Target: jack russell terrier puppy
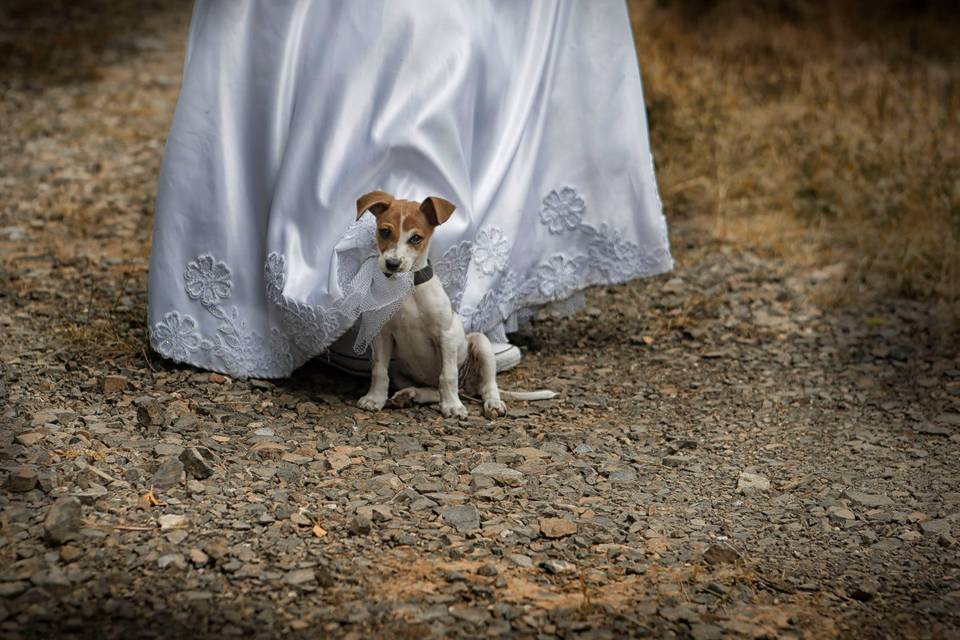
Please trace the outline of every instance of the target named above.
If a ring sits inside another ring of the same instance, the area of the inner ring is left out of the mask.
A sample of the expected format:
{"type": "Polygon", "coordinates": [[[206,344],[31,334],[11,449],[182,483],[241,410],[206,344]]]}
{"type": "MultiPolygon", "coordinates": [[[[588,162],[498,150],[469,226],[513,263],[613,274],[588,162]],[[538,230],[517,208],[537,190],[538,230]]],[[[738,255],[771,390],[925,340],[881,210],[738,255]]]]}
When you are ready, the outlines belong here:
{"type": "Polygon", "coordinates": [[[392,406],[439,403],[440,412],[446,417],[466,418],[469,414],[459,398],[460,391],[469,396],[481,395],[484,414],[489,418],[505,415],[506,411],[502,398],[521,400],[541,400],[553,398],[556,394],[546,390],[527,392],[502,392],[497,388],[495,355],[488,338],[479,332],[467,335],[438,278],[434,277],[428,257],[429,245],[435,229],[449,218],[456,208],[452,203],[437,197],[428,197],[421,203],[397,199],[383,191],[374,191],[359,198],[357,202],[357,220],[369,210],[376,218],[380,268],[387,277],[399,273],[414,272],[415,291],[402,302],[400,308],[382,328],[373,343],[371,383],[368,393],[358,401],[357,406],[368,411],[380,411],[388,401],[389,379],[388,368],[393,357],[399,374],[420,386],[405,386],[389,398],[392,406]]]}

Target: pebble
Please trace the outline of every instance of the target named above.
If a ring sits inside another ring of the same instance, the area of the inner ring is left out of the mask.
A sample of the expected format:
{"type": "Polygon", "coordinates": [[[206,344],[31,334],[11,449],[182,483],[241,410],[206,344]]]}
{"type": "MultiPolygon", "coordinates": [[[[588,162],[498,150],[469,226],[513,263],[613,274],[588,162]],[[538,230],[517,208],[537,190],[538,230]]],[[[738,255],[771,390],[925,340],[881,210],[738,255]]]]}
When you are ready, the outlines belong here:
{"type": "Polygon", "coordinates": [[[24,493],[33,490],[38,485],[38,475],[35,470],[27,467],[18,467],[11,472],[7,480],[6,487],[10,492],[17,493],[24,493]]]}
{"type": "Polygon", "coordinates": [[[864,578],[857,581],[856,585],[850,590],[849,594],[853,599],[864,602],[872,600],[880,589],[880,584],[875,578],[864,578]]]}
{"type": "Polygon", "coordinates": [[[703,554],[704,560],[710,564],[735,564],[740,558],[740,554],[733,548],[724,544],[711,544],[703,554]]]}
{"type": "Polygon", "coordinates": [[[152,486],[162,490],[170,489],[179,484],[184,474],[184,464],[177,458],[171,457],[165,460],[154,474],[151,481],[152,486]]]}
{"type": "Polygon", "coordinates": [[[306,569],[299,569],[288,572],[284,577],[284,582],[289,585],[297,586],[317,581],[316,580],[316,575],[313,569],[310,568],[306,569]]]}
{"type": "Polygon", "coordinates": [[[929,520],[920,523],[920,527],[923,533],[931,535],[941,535],[939,534],[950,535],[952,526],[950,520],[946,518],[929,520]]]}
{"type": "Polygon", "coordinates": [[[875,495],[851,489],[845,489],[842,495],[855,503],[861,506],[872,508],[876,508],[895,505],[895,502],[886,495],[875,495]]]}
{"type": "Polygon", "coordinates": [[[185,528],[188,524],[188,517],[184,515],[172,514],[166,514],[159,517],[158,521],[161,531],[166,531],[185,528]]]}
{"type": "Polygon", "coordinates": [[[856,516],[848,507],[835,505],[828,508],[827,512],[831,520],[842,522],[855,520],[856,516]]]}
{"type": "Polygon", "coordinates": [[[193,565],[197,567],[206,566],[210,561],[210,557],[199,548],[194,547],[190,549],[189,554],[190,560],[193,565]]]}
{"type": "Polygon", "coordinates": [[[742,494],[751,495],[770,490],[771,485],[769,479],[761,475],[745,471],[741,471],[738,478],[737,485],[737,491],[742,494]]]}
{"type": "Polygon", "coordinates": [[[479,465],[472,469],[470,473],[475,476],[485,476],[490,478],[499,484],[510,486],[520,486],[523,482],[523,476],[522,472],[510,468],[505,465],[499,463],[487,462],[479,465]]]}
{"type": "Polygon", "coordinates": [[[533,561],[530,556],[518,553],[510,553],[503,556],[508,560],[517,566],[523,568],[529,568],[533,566],[533,561]]]}
{"type": "Polygon", "coordinates": [[[539,523],[541,533],[548,538],[560,538],[572,535],[578,532],[577,524],[569,520],[562,518],[540,518],[539,523]]]}
{"type": "Polygon", "coordinates": [[[119,393],[125,389],[128,383],[128,379],[124,376],[118,375],[106,375],[102,381],[102,390],[104,394],[114,394],[119,393]]]}
{"type": "Polygon", "coordinates": [[[76,537],[81,525],[81,517],[82,509],[80,501],[74,496],[59,498],[50,508],[44,520],[44,537],[49,543],[59,545],[76,537]]]}
{"type": "Polygon", "coordinates": [[[179,460],[182,464],[185,472],[194,479],[202,480],[210,477],[215,470],[205,457],[201,454],[200,450],[194,447],[183,449],[179,456],[179,460]]]}
{"type": "Polygon", "coordinates": [[[558,574],[571,573],[575,568],[571,563],[557,559],[547,559],[540,562],[538,565],[548,573],[557,575],[558,574]]]}
{"type": "Polygon", "coordinates": [[[441,516],[446,523],[452,526],[460,533],[466,533],[480,528],[480,515],[478,509],[472,504],[454,505],[443,507],[440,511],[441,516]]]}
{"type": "Polygon", "coordinates": [[[182,554],[176,553],[172,553],[158,557],[157,564],[160,569],[167,569],[168,567],[172,567],[176,569],[187,569],[187,563],[182,554]]]}

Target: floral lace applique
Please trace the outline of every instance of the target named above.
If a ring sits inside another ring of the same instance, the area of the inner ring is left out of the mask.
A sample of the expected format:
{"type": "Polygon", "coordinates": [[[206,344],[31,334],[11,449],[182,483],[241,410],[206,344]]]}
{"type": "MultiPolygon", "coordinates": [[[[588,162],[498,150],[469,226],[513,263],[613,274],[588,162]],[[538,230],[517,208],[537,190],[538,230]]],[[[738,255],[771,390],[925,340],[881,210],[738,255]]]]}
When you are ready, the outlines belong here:
{"type": "Polygon", "coordinates": [[[539,215],[541,220],[552,234],[559,234],[567,230],[575,230],[580,225],[585,209],[584,201],[572,187],[566,186],[558,190],[552,190],[543,199],[539,215]]]}
{"type": "Polygon", "coordinates": [[[491,275],[503,269],[507,263],[510,245],[503,232],[499,227],[490,225],[480,230],[476,237],[473,255],[473,261],[484,274],[491,275]]]}
{"type": "Polygon", "coordinates": [[[452,305],[455,310],[459,310],[464,287],[474,251],[474,243],[468,240],[464,240],[459,243],[448,248],[439,259],[433,264],[435,272],[448,296],[451,300],[452,305]]]}
{"type": "Polygon", "coordinates": [[[163,356],[178,361],[185,361],[189,359],[191,353],[195,352],[200,348],[201,338],[199,334],[196,320],[188,315],[182,315],[176,311],[170,311],[165,314],[162,320],[154,325],[151,335],[154,349],[163,356]]]}

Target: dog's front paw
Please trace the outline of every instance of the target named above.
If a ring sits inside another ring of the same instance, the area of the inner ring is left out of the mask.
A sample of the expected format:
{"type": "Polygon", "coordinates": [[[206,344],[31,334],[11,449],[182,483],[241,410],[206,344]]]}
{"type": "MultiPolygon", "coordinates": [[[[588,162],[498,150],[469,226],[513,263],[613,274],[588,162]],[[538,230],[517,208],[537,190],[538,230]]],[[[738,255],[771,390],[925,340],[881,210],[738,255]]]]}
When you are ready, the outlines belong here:
{"type": "Polygon", "coordinates": [[[386,402],[386,398],[370,394],[367,394],[358,400],[357,407],[369,411],[376,412],[381,410],[386,402]]]}
{"type": "Polygon", "coordinates": [[[455,417],[460,419],[464,419],[468,418],[468,413],[466,407],[457,399],[454,403],[441,403],[439,406],[440,411],[444,417],[455,417]]]}
{"type": "Polygon", "coordinates": [[[417,394],[417,391],[415,387],[408,387],[398,391],[390,398],[389,402],[390,406],[398,408],[405,408],[413,405],[417,394]]]}
{"type": "Polygon", "coordinates": [[[506,407],[503,401],[499,399],[494,400],[485,400],[483,404],[483,415],[490,419],[506,416],[507,411],[506,407]]]}

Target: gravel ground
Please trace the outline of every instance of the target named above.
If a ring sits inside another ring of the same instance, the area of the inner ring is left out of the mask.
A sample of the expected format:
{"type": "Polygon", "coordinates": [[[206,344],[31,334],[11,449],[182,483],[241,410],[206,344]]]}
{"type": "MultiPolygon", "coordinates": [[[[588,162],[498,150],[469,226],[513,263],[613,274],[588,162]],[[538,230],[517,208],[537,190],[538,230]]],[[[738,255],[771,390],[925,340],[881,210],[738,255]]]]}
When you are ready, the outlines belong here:
{"type": "Polygon", "coordinates": [[[0,50],[12,62],[0,71],[0,467],[0,635],[6,638],[295,636],[378,637],[806,637],[960,637],[960,334],[920,303],[894,299],[868,308],[822,309],[814,301],[830,269],[811,273],[730,245],[703,242],[704,233],[680,219],[671,226],[679,268],[668,277],[590,292],[588,309],[571,319],[542,321],[516,339],[526,350],[521,367],[500,377],[503,388],[549,387],[562,392],[556,401],[512,405],[508,417],[487,422],[473,404],[469,421],[445,420],[431,408],[364,413],[353,406],[366,386],[313,362],[285,381],[245,381],[174,366],[150,353],[145,340],[146,272],[156,174],[177,91],[188,4],[62,4],[66,16],[50,23],[27,3],[12,3],[17,20],[0,20],[0,50]]]}

